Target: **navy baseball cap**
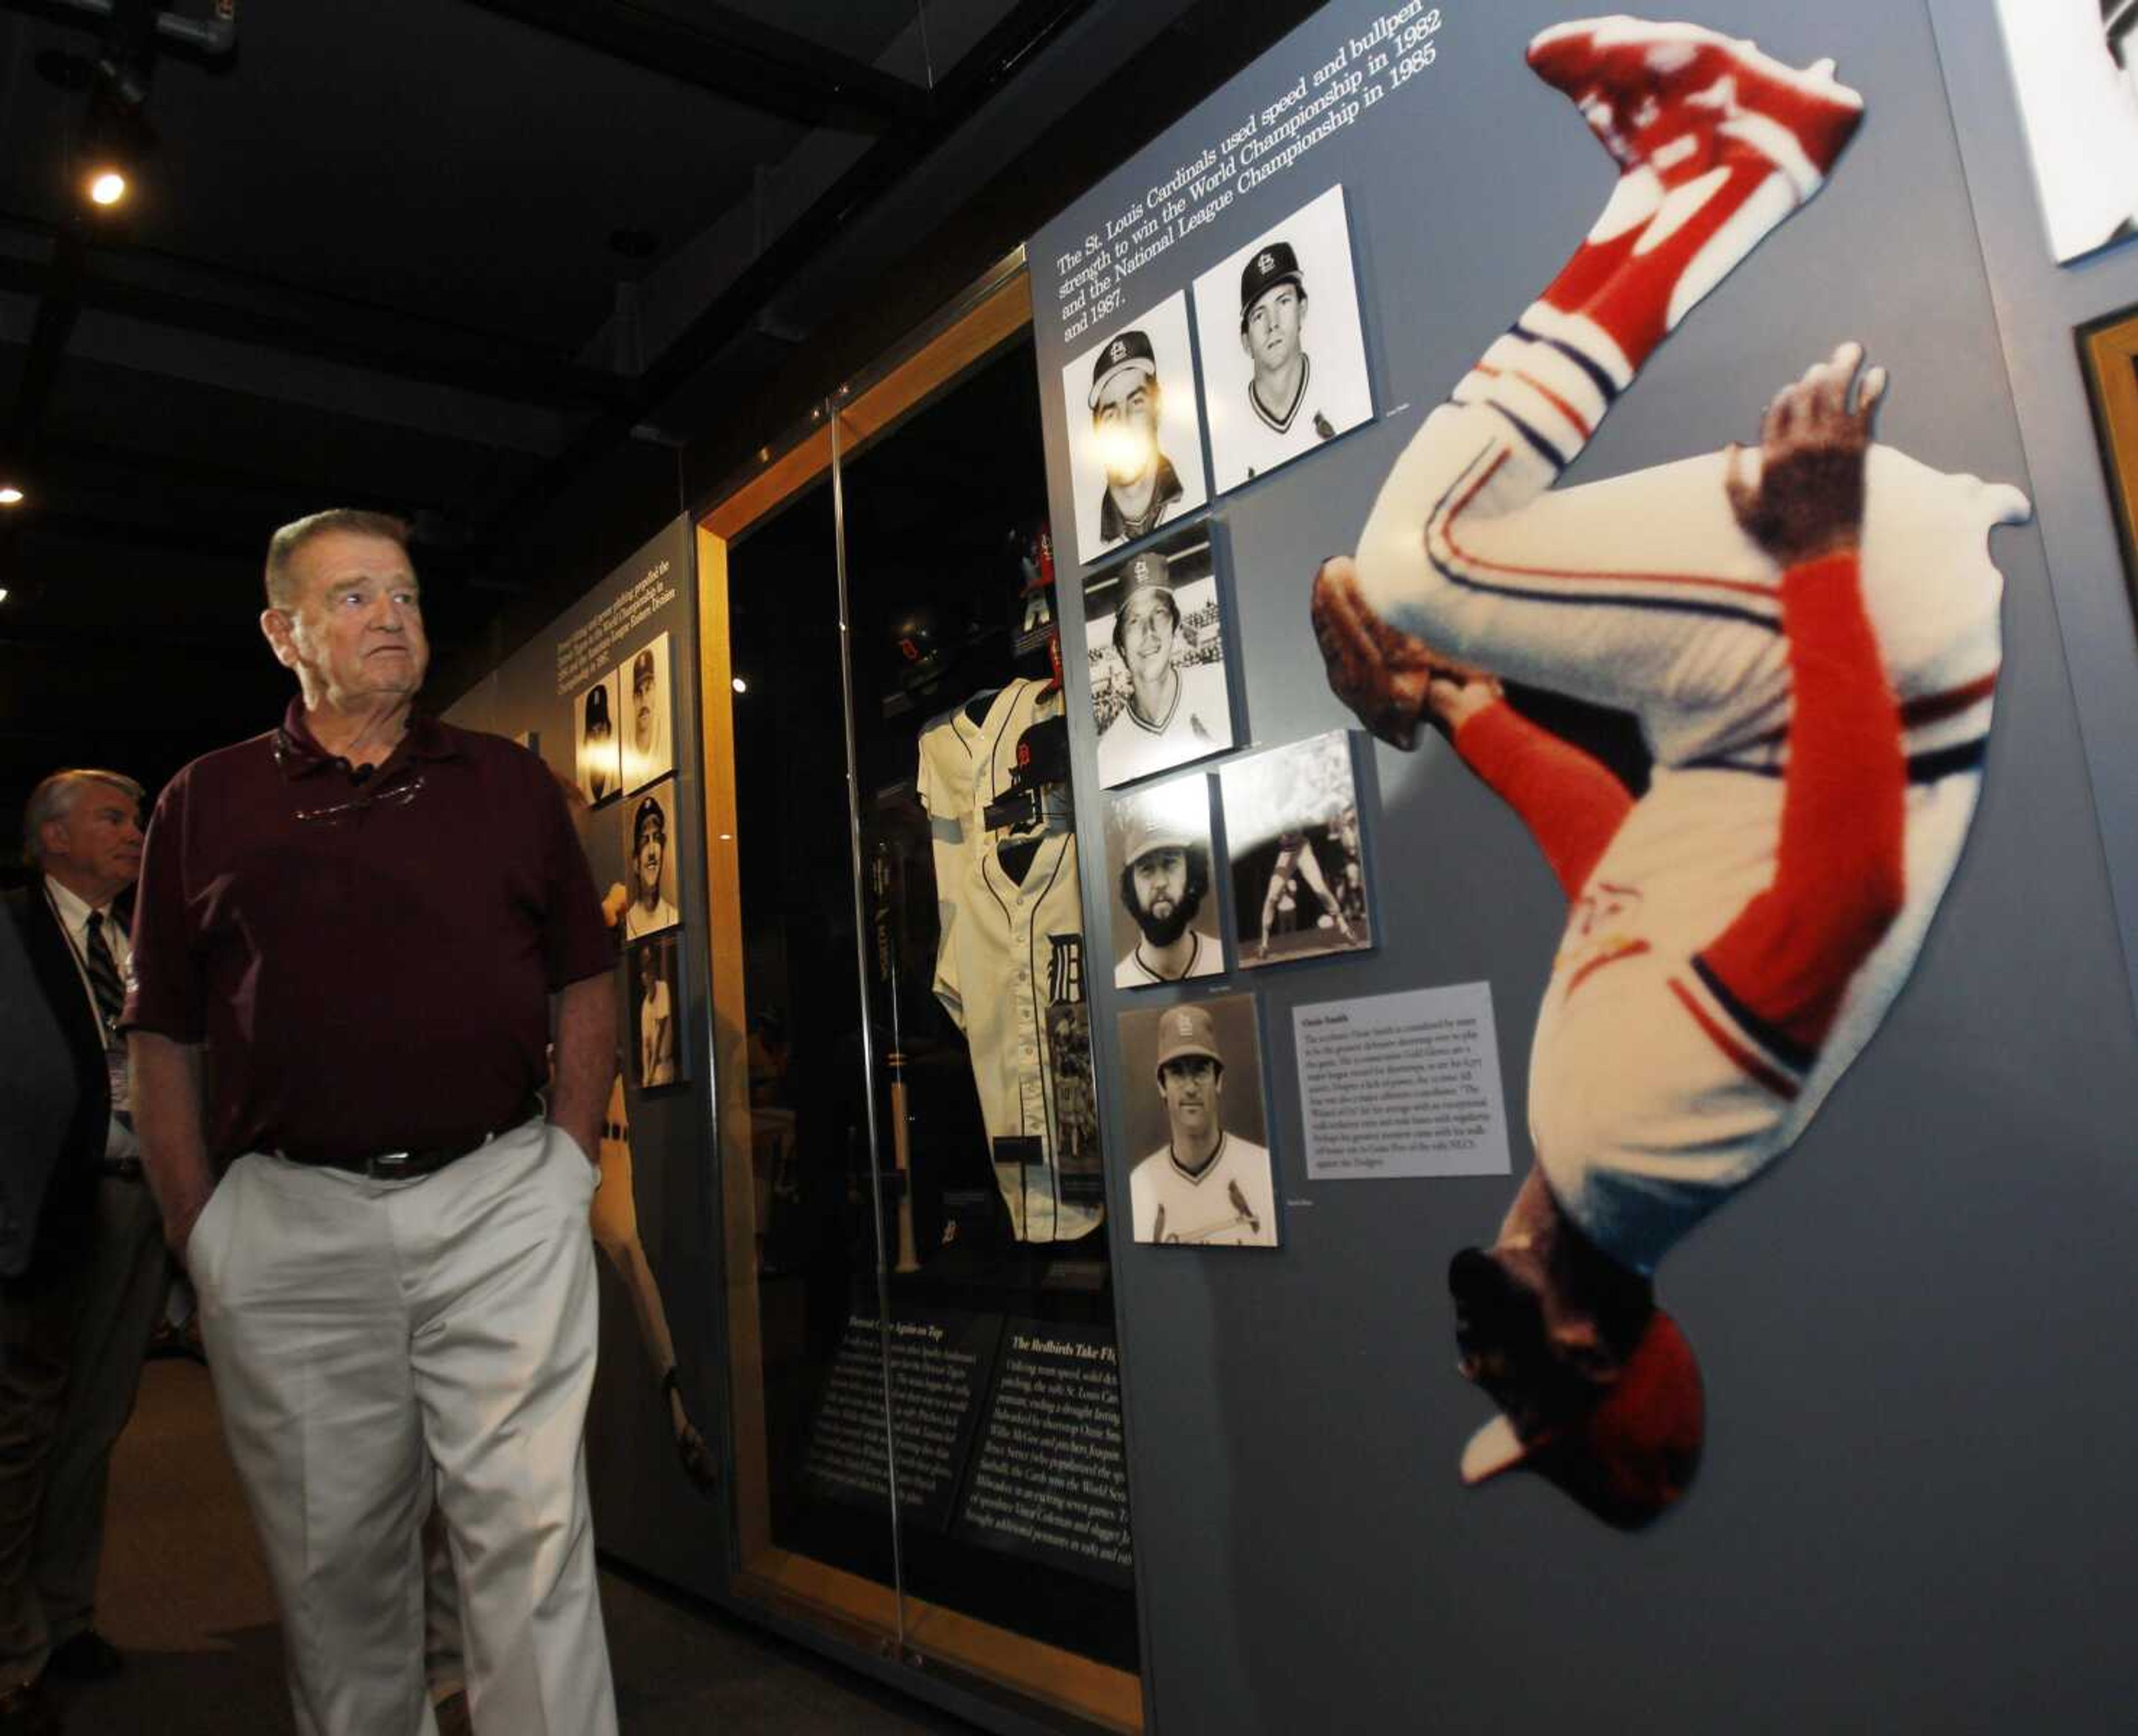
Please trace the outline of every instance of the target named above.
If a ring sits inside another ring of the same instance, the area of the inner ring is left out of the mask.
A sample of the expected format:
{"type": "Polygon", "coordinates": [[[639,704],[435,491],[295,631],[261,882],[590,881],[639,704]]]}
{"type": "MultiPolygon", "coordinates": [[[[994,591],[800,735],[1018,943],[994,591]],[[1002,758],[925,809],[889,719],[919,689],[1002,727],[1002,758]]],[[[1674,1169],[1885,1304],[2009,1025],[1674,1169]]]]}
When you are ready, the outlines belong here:
{"type": "Polygon", "coordinates": [[[633,853],[642,846],[645,835],[649,830],[657,832],[665,843],[666,836],[666,815],[660,802],[652,796],[642,800],[636,812],[633,824],[633,853]]]}
{"type": "Polygon", "coordinates": [[[1096,409],[1101,389],[1115,373],[1129,368],[1138,368],[1148,377],[1155,378],[1156,370],[1154,349],[1145,333],[1134,329],[1120,333],[1101,348],[1095,364],[1092,383],[1087,399],[1087,408],[1096,409]]]}
{"type": "Polygon", "coordinates": [[[1173,588],[1167,557],[1155,551],[1149,551],[1132,558],[1122,569],[1120,595],[1114,612],[1117,619],[1125,612],[1133,595],[1147,589],[1162,589],[1170,592],[1173,588]]]}
{"type": "Polygon", "coordinates": [[[1290,282],[1304,292],[1303,276],[1291,244],[1281,241],[1271,242],[1254,253],[1243,270],[1241,280],[1241,318],[1242,329],[1256,303],[1267,292],[1283,283],[1290,282]]]}

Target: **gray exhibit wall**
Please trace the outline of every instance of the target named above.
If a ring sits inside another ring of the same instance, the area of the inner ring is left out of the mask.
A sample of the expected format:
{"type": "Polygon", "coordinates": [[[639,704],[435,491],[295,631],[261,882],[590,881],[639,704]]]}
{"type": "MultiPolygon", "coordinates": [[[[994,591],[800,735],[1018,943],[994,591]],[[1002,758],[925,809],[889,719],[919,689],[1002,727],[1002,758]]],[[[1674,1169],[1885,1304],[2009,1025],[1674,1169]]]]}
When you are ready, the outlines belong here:
{"type": "MultiPolygon", "coordinates": [[[[1986,0],[1896,6],[1703,0],[1696,18],[1799,65],[1830,54],[1869,110],[1831,185],[1732,274],[1662,348],[1569,473],[1581,483],[1752,438],[1773,390],[1850,337],[1893,373],[1882,437],[1937,468],[2017,483],[2038,503],[2040,523],[1997,532],[2005,649],[1983,798],[1967,848],[1916,968],[1882,1028],[1794,1153],[1670,1256],[1658,1288],[1701,1353],[1709,1412],[1706,1462],[1691,1498],[1646,1534],[1610,1532],[1535,1478],[1462,1489],[1456,1457],[1489,1407],[1455,1373],[1447,1258],[1491,1235],[1532,1156],[1522,1106],[1535,1012],[1564,915],[1557,886],[1519,824],[1433,737],[1409,755],[1361,741],[1359,792],[1376,897],[1376,948],[1130,996],[1095,977],[1095,1061],[1109,1102],[1109,1212],[1129,1220],[1125,1095],[1151,1088],[1123,1066],[1115,1017],[1126,1006],[1249,989],[1259,1000],[1282,1247],[1252,1255],[1114,1243],[1149,1712],[1159,1732],[1408,1729],[1730,1730],[2121,1729],[2138,1680],[2124,1613],[2138,1604],[2136,1311],[2126,1248],[2138,1209],[2138,1036],[2111,870],[2131,886],[2131,631],[2068,328],[2122,295],[2078,291],[2046,266],[1986,0]],[[1490,983],[1514,1165],[1508,1177],[1313,1182],[1306,1173],[1291,1011],[1325,1000],[1479,982],[1490,983]]],[[[1074,420],[1063,370],[1106,336],[1336,184],[1345,190],[1373,419],[1209,508],[1231,646],[1236,755],[1352,724],[1325,686],[1306,609],[1320,559],[1352,547],[1382,478],[1422,418],[1554,274],[1611,191],[1613,168],[1566,101],[1524,66],[1526,41],[1573,10],[1532,0],[1455,0],[1403,45],[1431,9],[1338,0],[1062,214],[1029,246],[1066,644],[1082,644],[1074,420]],[[1394,62],[1430,41],[1433,58],[1262,180],[1223,141],[1344,52],[1340,85],[1385,18],[1394,62]],[[1235,197],[1129,271],[1110,308],[1072,333],[1087,237],[1150,249],[1138,212],[1209,145],[1235,197]]],[[[1068,672],[1080,831],[1103,835],[1087,676],[1068,672]]],[[[1086,876],[1086,932],[1107,934],[1112,888],[1086,876]]],[[[2089,282],[2138,292],[2138,257],[2091,266],[2089,282]]],[[[1203,362],[1240,357],[1235,333],[1197,327],[1203,362]]]]}
{"type": "Polygon", "coordinates": [[[2062,640],[2094,792],[2134,994],[2138,996],[2138,778],[2131,772],[2131,744],[2138,742],[2138,631],[2073,334],[2079,324],[2138,305],[2138,246],[2126,241],[2063,267],[2053,261],[1993,0],[1931,0],[1930,8],[2003,344],[2007,373],[2023,439],[2062,640]]]}
{"type": "MultiPolygon", "coordinates": [[[[718,1453],[726,1441],[725,1379],[717,1356],[718,1238],[712,1230],[711,1077],[706,984],[696,964],[705,913],[696,595],[690,524],[681,518],[592,585],[579,602],[488,675],[447,712],[451,721],[520,739],[531,730],[545,764],[568,783],[580,776],[576,701],[605,676],[615,679],[613,729],[620,742],[628,733],[633,666],[639,653],[666,638],[667,738],[672,747],[672,779],[623,772],[621,790],[605,792],[581,825],[598,892],[632,880],[628,835],[633,812],[647,792],[671,790],[666,839],[676,873],[670,901],[680,914],[681,1004],[674,1012],[681,1081],[647,1090],[637,1082],[638,992],[626,941],[618,969],[618,1039],[628,1137],[628,1163],[619,1169],[613,1139],[604,1139],[603,1190],[628,1188],[643,1262],[673,1342],[681,1387],[695,1423],[718,1453]]],[[[623,1275],[633,1264],[617,1198],[598,1193],[594,1217],[605,1231],[599,1271],[601,1351],[586,1440],[598,1541],[603,1552],[706,1597],[725,1593],[728,1555],[725,1495],[701,1494],[683,1471],[643,1322],[645,1293],[623,1275]]]]}

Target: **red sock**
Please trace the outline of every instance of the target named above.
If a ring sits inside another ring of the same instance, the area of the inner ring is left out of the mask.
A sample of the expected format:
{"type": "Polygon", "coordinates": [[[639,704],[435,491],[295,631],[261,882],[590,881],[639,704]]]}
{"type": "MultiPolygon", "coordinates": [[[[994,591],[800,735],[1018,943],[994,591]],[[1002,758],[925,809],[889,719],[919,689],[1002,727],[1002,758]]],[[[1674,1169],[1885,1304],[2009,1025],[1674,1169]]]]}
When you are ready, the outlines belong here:
{"type": "Polygon", "coordinates": [[[1457,730],[1453,742],[1462,757],[1516,812],[1531,831],[1569,902],[1577,897],[1633,804],[1628,791],[1600,763],[1524,717],[1503,700],[1474,715],[1457,730]]]}

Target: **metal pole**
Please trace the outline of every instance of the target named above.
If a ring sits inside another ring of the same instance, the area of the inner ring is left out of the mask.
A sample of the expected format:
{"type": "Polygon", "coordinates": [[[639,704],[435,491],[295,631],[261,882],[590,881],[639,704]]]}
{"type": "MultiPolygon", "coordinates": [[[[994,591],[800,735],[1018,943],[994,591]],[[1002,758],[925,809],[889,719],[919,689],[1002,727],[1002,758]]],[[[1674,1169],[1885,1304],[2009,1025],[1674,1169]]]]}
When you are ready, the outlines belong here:
{"type": "Polygon", "coordinates": [[[886,1438],[886,1460],[891,1532],[897,1656],[903,1662],[906,1651],[901,1525],[897,1473],[887,1260],[881,1196],[881,1139],[877,1107],[877,1066],[870,1011],[871,992],[860,784],[851,633],[851,616],[844,508],[839,397],[824,406],[829,425],[842,675],[858,1002],[865,1083],[886,1438]]]}

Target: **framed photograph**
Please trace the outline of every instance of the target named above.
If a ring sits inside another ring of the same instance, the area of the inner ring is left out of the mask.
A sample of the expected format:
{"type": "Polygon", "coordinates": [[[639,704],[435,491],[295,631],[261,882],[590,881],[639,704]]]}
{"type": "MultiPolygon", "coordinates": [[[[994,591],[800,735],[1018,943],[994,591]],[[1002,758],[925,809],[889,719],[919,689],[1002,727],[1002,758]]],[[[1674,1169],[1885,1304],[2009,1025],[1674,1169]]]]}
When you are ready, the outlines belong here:
{"type": "Polygon", "coordinates": [[[1098,342],[1064,367],[1062,385],[1075,500],[1076,558],[1083,565],[1201,509],[1208,499],[1185,290],[1130,319],[1112,324],[1098,342]]]}
{"type": "Polygon", "coordinates": [[[1208,777],[1200,773],[1160,782],[1108,800],[1106,859],[1110,875],[1115,985],[1125,989],[1222,975],[1226,968],[1213,861],[1210,797],[1208,777]]]}
{"type": "Polygon", "coordinates": [[[2132,234],[2138,223],[2138,9],[2121,0],[1996,0],[2053,257],[2065,263],[2132,234]]]}
{"type": "Polygon", "coordinates": [[[2114,503],[2126,583],[2135,612],[2138,610],[2138,307],[2131,307],[2079,327],[2077,336],[2109,490],[2114,503]]]}
{"type": "Polygon", "coordinates": [[[1296,211],[1193,282],[1196,322],[1202,344],[1203,417],[1210,438],[1214,491],[1222,494],[1316,451],[1372,419],[1374,410],[1343,188],[1337,185],[1296,211]]]}
{"type": "Polygon", "coordinates": [[[680,831],[676,780],[671,777],[622,804],[627,901],[622,920],[626,942],[676,928],[680,923],[676,851],[680,831]]]}
{"type": "Polygon", "coordinates": [[[629,1072],[632,1084],[641,1090],[655,1090],[686,1082],[686,1051],[680,1034],[686,1006],[679,934],[672,932],[627,947],[625,1003],[628,1017],[629,1072]]]}
{"type": "Polygon", "coordinates": [[[1242,968],[1369,948],[1373,944],[1369,890],[1360,828],[1350,732],[1340,730],[1229,763],[1220,770],[1237,954],[1242,968]]]}
{"type": "Polygon", "coordinates": [[[1084,588],[1087,664],[1101,787],[1114,788],[1229,749],[1234,741],[1223,620],[1208,525],[1207,520],[1164,538],[1086,583],[1084,588]]]}
{"type": "Polygon", "coordinates": [[[1237,993],[1123,1012],[1118,1023],[1125,1078],[1121,1090],[1131,1152],[1141,1154],[1129,1176],[1134,1236],[1137,1242],[1197,1247],[1276,1247],[1280,1242],[1273,1160],[1268,1149],[1261,1046],[1255,998],[1237,993]]]}
{"type": "Polygon", "coordinates": [[[672,710],[669,635],[664,632],[628,659],[620,671],[620,695],[625,703],[621,723],[623,788],[627,791],[637,790],[673,771],[672,710]]]}
{"type": "Polygon", "coordinates": [[[613,670],[573,700],[573,723],[577,782],[589,805],[598,806],[615,797],[622,788],[620,743],[615,724],[618,709],[619,672],[613,670]]]}

